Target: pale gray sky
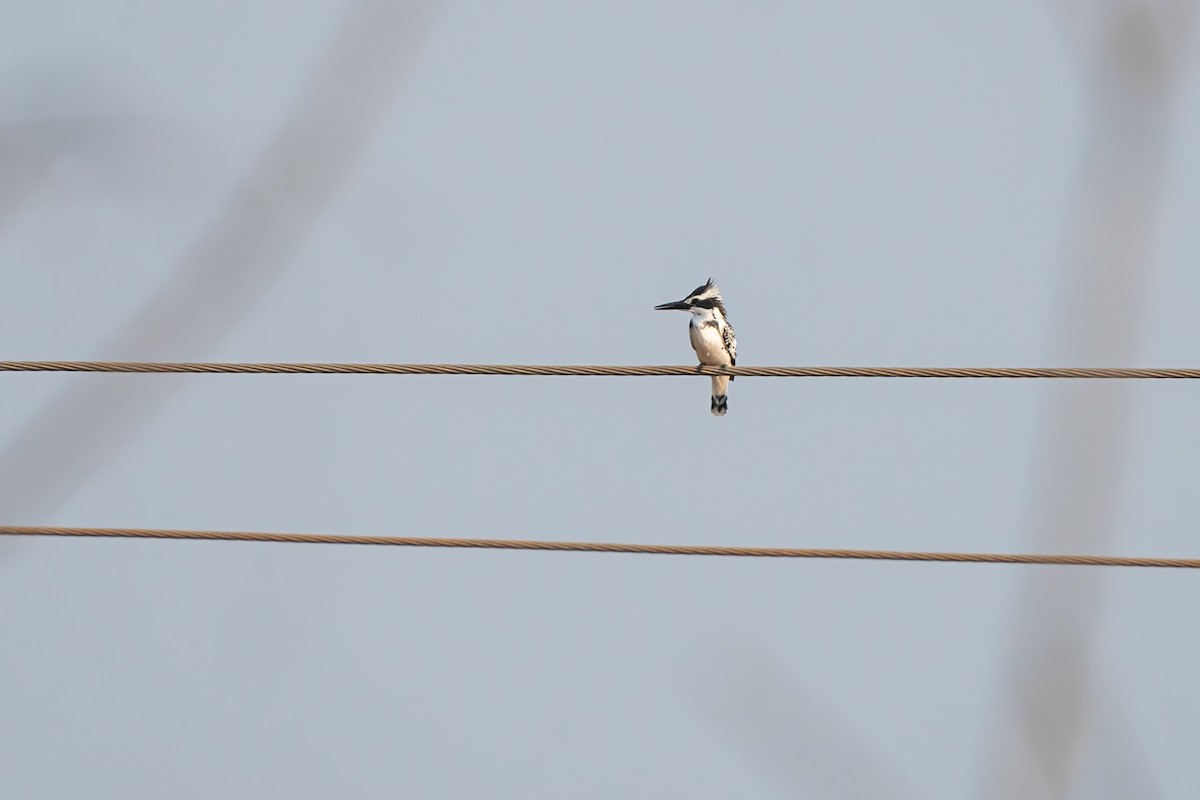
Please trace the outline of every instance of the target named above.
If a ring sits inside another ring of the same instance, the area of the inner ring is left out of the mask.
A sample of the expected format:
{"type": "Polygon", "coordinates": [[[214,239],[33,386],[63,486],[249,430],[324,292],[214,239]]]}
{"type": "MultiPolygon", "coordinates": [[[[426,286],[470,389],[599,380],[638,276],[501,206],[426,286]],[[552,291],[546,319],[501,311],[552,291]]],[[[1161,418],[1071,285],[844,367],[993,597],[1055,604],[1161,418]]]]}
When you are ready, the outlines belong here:
{"type": "MultiPolygon", "coordinates": [[[[504,2],[439,5],[383,122],[284,272],[220,337],[175,359],[552,363],[691,363],[683,316],[651,311],[713,275],[723,288],[744,364],[1052,365],[1083,154],[1086,72],[1048,3],[504,2]]],[[[63,540],[27,542],[0,551],[0,781],[4,797],[823,797],[898,796],[977,797],[1002,710],[1021,567],[758,561],[189,543],[63,540]],[[880,769],[869,771],[844,745],[869,748],[880,769]]],[[[1046,383],[743,379],[732,385],[728,418],[710,417],[705,379],[270,377],[129,377],[0,375],[0,451],[51,399],[98,381],[180,389],[85,482],[37,511],[6,495],[0,523],[988,551],[1027,550],[1049,389],[1046,383]]],[[[174,3],[65,0],[13,8],[0,32],[0,121],[11,130],[76,131],[33,138],[49,165],[12,206],[0,205],[3,359],[139,357],[98,348],[170,279],[170,270],[206,232],[289,113],[352,3],[253,0],[174,3]]],[[[1196,797],[1200,654],[1191,631],[1200,583],[1191,572],[1112,571],[1095,672],[1132,746],[1164,798],[1196,797]]],[[[1195,556],[1194,485],[1200,466],[1200,386],[1184,382],[1139,385],[1115,553],[1195,556]]],[[[1196,366],[1200,183],[1200,83],[1186,76],[1179,91],[1140,366],[1196,366]]]]}

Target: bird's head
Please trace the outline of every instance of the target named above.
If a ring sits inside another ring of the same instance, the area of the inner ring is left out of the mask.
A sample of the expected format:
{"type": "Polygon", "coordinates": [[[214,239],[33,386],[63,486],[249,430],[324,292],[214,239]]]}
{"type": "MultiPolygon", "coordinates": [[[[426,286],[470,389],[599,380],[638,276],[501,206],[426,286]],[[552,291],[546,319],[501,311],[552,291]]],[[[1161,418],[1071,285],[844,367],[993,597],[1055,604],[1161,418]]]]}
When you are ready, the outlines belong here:
{"type": "Polygon", "coordinates": [[[683,310],[699,315],[711,314],[714,309],[718,309],[723,317],[725,312],[720,291],[711,278],[707,282],[707,283],[697,288],[681,301],[666,303],[656,306],[654,310],[683,310]]]}

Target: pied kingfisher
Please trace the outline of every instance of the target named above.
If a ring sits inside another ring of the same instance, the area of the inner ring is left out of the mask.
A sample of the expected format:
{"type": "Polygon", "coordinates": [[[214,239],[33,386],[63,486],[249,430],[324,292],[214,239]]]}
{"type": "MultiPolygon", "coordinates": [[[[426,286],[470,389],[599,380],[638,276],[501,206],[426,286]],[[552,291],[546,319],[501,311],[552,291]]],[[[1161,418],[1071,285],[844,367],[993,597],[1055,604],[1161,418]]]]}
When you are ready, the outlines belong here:
{"type": "MultiPolygon", "coordinates": [[[[678,310],[689,311],[692,315],[689,325],[689,338],[702,366],[736,366],[736,339],[733,327],[728,321],[719,289],[710,277],[707,283],[697,288],[682,301],[672,302],[656,306],[654,310],[678,310]]],[[[711,414],[723,417],[727,411],[727,387],[733,376],[712,376],[711,414]]]]}

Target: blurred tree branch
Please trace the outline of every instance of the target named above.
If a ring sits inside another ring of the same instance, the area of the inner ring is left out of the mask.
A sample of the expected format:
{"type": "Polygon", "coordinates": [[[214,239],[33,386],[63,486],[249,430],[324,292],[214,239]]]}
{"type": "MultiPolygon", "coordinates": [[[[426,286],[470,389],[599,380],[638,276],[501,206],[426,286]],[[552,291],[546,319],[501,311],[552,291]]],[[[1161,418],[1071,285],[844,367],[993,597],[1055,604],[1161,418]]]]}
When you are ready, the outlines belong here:
{"type": "MultiPolygon", "coordinates": [[[[1057,356],[1080,365],[1127,365],[1136,357],[1144,317],[1165,168],[1172,92],[1189,43],[1194,9],[1192,0],[1057,0],[1072,37],[1082,48],[1089,82],[1088,135],[1057,356]]],[[[1105,585],[1099,571],[1066,573],[1031,569],[1017,613],[1002,732],[992,754],[986,791],[996,798],[1071,797],[1092,696],[1092,665],[1105,585]]],[[[1132,402],[1129,385],[1092,386],[1081,384],[1054,386],[1042,458],[1038,467],[1034,530],[1039,550],[1105,552],[1114,537],[1132,402]]]]}
{"type": "MultiPolygon", "coordinates": [[[[370,137],[389,108],[427,31],[433,8],[428,3],[361,0],[353,4],[343,24],[304,87],[293,113],[283,122],[210,229],[173,269],[173,277],[158,295],[96,351],[111,358],[154,358],[199,356],[238,322],[281,274],[364,155],[370,137]]],[[[123,447],[173,395],[178,382],[132,382],[85,378],[43,409],[0,455],[0,503],[8,520],[41,520],[123,447]]],[[[18,151],[3,162],[8,186],[30,187],[45,164],[33,153],[18,151]]]]}
{"type": "Polygon", "coordinates": [[[765,779],[776,786],[782,797],[814,796],[836,800],[859,798],[913,798],[918,796],[904,776],[887,763],[881,754],[844,723],[820,698],[784,670],[781,659],[745,637],[723,640],[726,679],[721,701],[715,710],[720,734],[737,745],[758,765],[765,779]]]}

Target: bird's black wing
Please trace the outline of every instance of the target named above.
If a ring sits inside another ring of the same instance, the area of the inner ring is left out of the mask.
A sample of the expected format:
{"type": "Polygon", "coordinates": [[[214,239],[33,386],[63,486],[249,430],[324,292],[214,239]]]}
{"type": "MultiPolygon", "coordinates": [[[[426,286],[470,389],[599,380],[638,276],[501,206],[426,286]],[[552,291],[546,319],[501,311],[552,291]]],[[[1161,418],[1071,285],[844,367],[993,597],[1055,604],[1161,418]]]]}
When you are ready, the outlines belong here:
{"type": "MultiPolygon", "coordinates": [[[[732,325],[726,319],[726,323],[722,330],[723,341],[725,348],[730,355],[731,365],[736,366],[736,353],[737,345],[736,336],[732,325]]],[[[731,376],[730,380],[735,379],[731,376]]]]}

